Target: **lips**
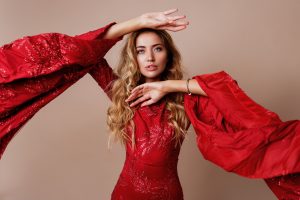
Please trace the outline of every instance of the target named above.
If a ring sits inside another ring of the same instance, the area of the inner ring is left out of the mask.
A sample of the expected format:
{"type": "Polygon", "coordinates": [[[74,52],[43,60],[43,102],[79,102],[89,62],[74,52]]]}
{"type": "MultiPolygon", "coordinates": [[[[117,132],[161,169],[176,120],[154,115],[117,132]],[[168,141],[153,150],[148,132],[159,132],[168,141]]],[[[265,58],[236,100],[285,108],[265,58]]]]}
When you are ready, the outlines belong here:
{"type": "Polygon", "coordinates": [[[146,70],[150,71],[154,71],[159,67],[155,65],[148,65],[147,67],[146,65],[146,70]]]}

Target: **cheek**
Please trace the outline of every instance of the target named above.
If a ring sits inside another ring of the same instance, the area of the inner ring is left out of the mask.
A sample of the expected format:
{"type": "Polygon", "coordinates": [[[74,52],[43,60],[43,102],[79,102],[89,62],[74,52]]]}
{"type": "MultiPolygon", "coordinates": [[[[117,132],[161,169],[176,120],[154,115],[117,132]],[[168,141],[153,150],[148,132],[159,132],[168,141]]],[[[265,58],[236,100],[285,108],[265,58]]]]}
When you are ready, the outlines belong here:
{"type": "Polygon", "coordinates": [[[137,63],[140,69],[143,65],[143,61],[142,56],[138,56],[136,57],[137,63]]]}
{"type": "Polygon", "coordinates": [[[138,69],[141,74],[144,74],[144,66],[143,68],[144,65],[142,56],[137,56],[136,59],[138,65],[138,69]]]}
{"type": "Polygon", "coordinates": [[[161,56],[160,54],[160,59],[159,59],[162,64],[166,65],[167,61],[167,54],[162,54],[161,56]]]}

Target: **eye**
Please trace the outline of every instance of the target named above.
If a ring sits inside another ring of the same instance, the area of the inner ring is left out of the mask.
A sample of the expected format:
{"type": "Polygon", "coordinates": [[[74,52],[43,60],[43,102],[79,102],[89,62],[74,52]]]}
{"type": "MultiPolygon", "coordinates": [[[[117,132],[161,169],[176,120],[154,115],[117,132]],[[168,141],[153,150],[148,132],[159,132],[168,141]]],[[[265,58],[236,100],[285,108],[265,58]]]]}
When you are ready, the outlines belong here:
{"type": "Polygon", "coordinates": [[[159,52],[163,50],[161,47],[158,47],[154,49],[156,50],[154,51],[158,51],[159,52]]]}
{"type": "Polygon", "coordinates": [[[138,54],[144,53],[144,50],[138,50],[136,51],[137,53],[138,54]]]}

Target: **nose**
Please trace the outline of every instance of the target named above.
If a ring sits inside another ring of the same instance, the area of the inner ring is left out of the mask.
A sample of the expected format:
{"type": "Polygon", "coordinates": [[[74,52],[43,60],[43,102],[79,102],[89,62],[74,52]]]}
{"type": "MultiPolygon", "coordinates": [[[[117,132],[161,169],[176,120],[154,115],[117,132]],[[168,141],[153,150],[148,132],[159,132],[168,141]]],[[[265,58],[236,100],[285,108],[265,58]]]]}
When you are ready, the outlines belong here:
{"type": "Polygon", "coordinates": [[[150,61],[148,62],[153,61],[154,61],[154,56],[152,51],[149,51],[147,55],[147,61],[150,61]]]}

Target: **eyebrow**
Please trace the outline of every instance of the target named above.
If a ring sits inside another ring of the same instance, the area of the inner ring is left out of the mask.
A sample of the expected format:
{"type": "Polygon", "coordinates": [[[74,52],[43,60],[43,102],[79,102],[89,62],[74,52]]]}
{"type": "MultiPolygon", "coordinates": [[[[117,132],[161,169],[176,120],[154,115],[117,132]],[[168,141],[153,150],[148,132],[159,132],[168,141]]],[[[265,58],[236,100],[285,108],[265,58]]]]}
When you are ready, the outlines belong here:
{"type": "MultiPolygon", "coordinates": [[[[157,44],[152,45],[152,47],[158,46],[159,45],[163,46],[163,44],[159,43],[157,44]]],[[[138,46],[135,48],[145,48],[145,46],[138,46]]]]}

